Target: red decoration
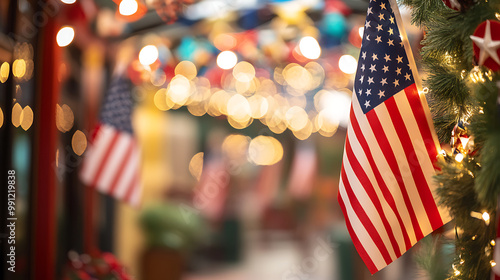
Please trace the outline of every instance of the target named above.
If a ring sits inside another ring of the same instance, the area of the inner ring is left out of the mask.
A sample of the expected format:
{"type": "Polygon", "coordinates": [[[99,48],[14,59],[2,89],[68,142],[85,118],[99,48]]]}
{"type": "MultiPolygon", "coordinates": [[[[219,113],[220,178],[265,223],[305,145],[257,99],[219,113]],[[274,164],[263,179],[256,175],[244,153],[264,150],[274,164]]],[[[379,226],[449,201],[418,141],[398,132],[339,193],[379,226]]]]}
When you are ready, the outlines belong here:
{"type": "Polygon", "coordinates": [[[442,0],[445,5],[450,8],[454,10],[463,12],[468,10],[474,5],[477,3],[477,0],[442,0]]]}
{"type": "Polygon", "coordinates": [[[458,0],[443,0],[444,4],[449,8],[458,11],[460,11],[462,6],[461,5],[458,0]]]}
{"type": "Polygon", "coordinates": [[[479,65],[483,65],[492,70],[496,71],[500,69],[500,22],[492,20],[487,20],[479,25],[476,29],[471,37],[473,43],[474,55],[477,60],[479,65]]]}
{"type": "Polygon", "coordinates": [[[326,13],[340,13],[345,16],[346,16],[350,15],[352,11],[351,10],[344,2],[345,1],[337,0],[329,0],[325,1],[325,9],[324,9],[326,13]]]}

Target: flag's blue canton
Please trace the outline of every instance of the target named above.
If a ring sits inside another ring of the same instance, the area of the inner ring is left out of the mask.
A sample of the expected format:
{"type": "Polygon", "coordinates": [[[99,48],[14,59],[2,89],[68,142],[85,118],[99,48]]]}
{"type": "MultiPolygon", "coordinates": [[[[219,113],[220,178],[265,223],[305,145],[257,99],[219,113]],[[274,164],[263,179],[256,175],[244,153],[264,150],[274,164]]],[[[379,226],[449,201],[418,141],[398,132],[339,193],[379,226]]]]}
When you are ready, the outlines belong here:
{"type": "Polygon", "coordinates": [[[131,118],[133,106],[133,103],[131,99],[131,86],[129,80],[122,78],[117,78],[112,80],[101,111],[101,123],[107,124],[115,127],[116,129],[133,134],[131,118]]]}
{"type": "Polygon", "coordinates": [[[370,0],[364,31],[361,50],[356,75],[354,89],[362,109],[365,114],[414,82],[413,76],[410,69],[408,60],[400,35],[394,14],[388,0],[370,0]]]}

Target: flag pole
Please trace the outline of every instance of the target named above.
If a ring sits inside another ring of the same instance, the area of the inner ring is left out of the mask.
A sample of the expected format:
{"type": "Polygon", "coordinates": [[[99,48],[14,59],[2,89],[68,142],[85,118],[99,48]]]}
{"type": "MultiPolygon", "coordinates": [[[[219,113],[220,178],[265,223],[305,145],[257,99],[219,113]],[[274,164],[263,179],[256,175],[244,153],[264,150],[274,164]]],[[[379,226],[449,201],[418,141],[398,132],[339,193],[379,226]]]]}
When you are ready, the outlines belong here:
{"type": "Polygon", "coordinates": [[[425,92],[422,87],[422,83],[411,48],[406,31],[404,27],[402,18],[399,9],[398,5],[396,0],[389,0],[391,6],[394,13],[398,28],[400,33],[402,37],[401,39],[403,43],[408,59],[410,68],[413,74],[415,84],[419,93],[420,100],[421,100],[428,124],[431,129],[431,132],[434,143],[438,152],[438,157],[442,159],[443,155],[438,151],[441,151],[441,148],[436,132],[432,119],[429,107],[425,96],[425,92]]]}

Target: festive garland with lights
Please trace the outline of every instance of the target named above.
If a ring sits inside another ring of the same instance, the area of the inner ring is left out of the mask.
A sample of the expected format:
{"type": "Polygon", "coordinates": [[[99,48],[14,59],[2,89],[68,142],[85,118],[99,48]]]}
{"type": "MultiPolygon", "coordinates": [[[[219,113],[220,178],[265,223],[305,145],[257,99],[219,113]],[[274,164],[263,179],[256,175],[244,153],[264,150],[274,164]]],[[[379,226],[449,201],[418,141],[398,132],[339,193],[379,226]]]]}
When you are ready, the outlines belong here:
{"type": "MultiPolygon", "coordinates": [[[[439,202],[448,208],[455,224],[455,256],[451,267],[444,268],[448,271],[448,279],[490,279],[490,271],[496,264],[492,257],[495,246],[497,197],[500,191],[500,115],[499,97],[500,77],[498,70],[500,66],[492,56],[498,53],[499,48],[493,49],[491,44],[480,45],[488,40],[499,40],[500,0],[465,1],[461,0],[402,0],[403,4],[412,8],[412,21],[425,29],[425,35],[421,52],[423,65],[428,75],[424,82],[429,89],[428,98],[440,143],[450,142],[451,150],[442,151],[445,159],[440,165],[441,170],[436,177],[439,187],[437,191],[439,202]]],[[[431,275],[431,279],[442,279],[438,275],[436,268],[431,275]]]]}

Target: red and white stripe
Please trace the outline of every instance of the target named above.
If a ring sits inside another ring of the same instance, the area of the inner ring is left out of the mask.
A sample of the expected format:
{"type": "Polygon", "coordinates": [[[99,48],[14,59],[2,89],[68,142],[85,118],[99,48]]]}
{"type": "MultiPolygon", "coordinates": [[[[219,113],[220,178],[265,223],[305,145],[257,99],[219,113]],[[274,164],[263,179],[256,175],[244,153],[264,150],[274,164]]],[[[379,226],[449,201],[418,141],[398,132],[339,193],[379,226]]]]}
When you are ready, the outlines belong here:
{"type": "Polygon", "coordinates": [[[435,187],[432,177],[435,173],[434,164],[438,153],[429,118],[415,85],[413,84],[370,111],[365,115],[362,111],[356,95],[353,93],[350,117],[345,146],[338,199],[345,217],[347,226],[356,248],[372,273],[379,271],[403,254],[422,238],[450,220],[446,211],[438,207],[433,195],[435,187]]]}
{"type": "Polygon", "coordinates": [[[96,129],[95,136],[90,147],[87,149],[82,169],[80,175],[82,181],[90,187],[94,187],[101,192],[107,194],[124,201],[134,206],[139,206],[141,196],[140,167],[140,152],[137,141],[131,134],[117,130],[112,126],[104,124],[100,124],[96,129]]]}

